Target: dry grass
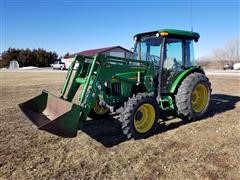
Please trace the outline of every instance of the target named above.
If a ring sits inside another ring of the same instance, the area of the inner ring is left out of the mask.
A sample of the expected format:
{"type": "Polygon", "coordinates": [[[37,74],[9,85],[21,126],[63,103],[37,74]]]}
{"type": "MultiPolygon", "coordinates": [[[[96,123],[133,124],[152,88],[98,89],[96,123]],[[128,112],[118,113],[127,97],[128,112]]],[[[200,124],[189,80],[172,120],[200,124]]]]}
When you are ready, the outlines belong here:
{"type": "Polygon", "coordinates": [[[159,125],[161,129],[155,135],[147,139],[126,141],[121,133],[120,126],[116,120],[108,119],[89,123],[83,131],[79,131],[77,138],[68,139],[64,139],[36,129],[25,117],[18,108],[17,104],[26,100],[40,93],[42,89],[46,89],[58,95],[65,73],[1,73],[1,91],[0,142],[0,179],[240,179],[240,124],[239,120],[240,108],[240,83],[238,77],[230,77],[210,76],[213,89],[213,95],[210,110],[205,119],[191,123],[185,124],[176,119],[171,120],[164,124],[159,125]]]}

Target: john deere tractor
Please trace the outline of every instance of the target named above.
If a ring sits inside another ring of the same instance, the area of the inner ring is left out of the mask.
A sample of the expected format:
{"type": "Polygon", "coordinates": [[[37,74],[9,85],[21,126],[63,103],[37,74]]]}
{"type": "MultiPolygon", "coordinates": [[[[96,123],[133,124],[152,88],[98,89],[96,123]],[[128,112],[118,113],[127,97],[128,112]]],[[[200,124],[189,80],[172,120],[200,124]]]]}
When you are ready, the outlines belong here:
{"type": "Polygon", "coordinates": [[[76,55],[75,59],[69,69],[59,97],[55,96],[44,90],[40,95],[19,105],[24,114],[36,125],[41,129],[65,137],[73,137],[77,135],[77,131],[83,127],[85,122],[91,117],[93,119],[99,119],[110,115],[119,114],[120,120],[122,124],[122,130],[127,138],[144,138],[154,133],[157,121],[165,111],[174,112],[183,120],[189,121],[202,118],[208,108],[211,91],[211,85],[202,68],[195,65],[194,62],[193,43],[198,41],[200,36],[197,32],[169,29],[164,29],[160,30],[142,33],[134,35],[135,44],[131,59],[102,55],[88,56],[76,55]],[[79,89],[80,88],[78,103],[72,103],[73,99],[79,89]],[[77,62],[79,65],[76,71],[73,69],[77,62]]]}

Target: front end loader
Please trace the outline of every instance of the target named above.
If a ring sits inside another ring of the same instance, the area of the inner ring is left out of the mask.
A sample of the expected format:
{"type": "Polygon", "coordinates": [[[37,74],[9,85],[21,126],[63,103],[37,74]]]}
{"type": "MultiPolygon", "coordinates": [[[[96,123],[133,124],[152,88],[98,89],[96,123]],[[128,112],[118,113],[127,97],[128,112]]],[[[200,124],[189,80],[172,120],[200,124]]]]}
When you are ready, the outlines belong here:
{"type": "Polygon", "coordinates": [[[197,42],[199,38],[199,34],[194,32],[169,29],[154,31],[138,34],[134,37],[135,41],[135,48],[131,59],[102,55],[88,56],[76,55],[74,60],[69,69],[59,97],[51,94],[47,91],[43,90],[40,95],[19,105],[24,114],[40,129],[44,130],[63,137],[73,137],[77,135],[77,131],[83,127],[89,116],[95,119],[103,118],[109,115],[110,111],[113,114],[120,114],[119,119],[122,124],[122,129],[127,138],[144,138],[154,133],[157,121],[161,116],[161,111],[175,111],[184,120],[190,121],[196,119],[202,118],[207,110],[209,103],[211,91],[211,84],[201,68],[194,65],[193,48],[193,41],[197,42]],[[73,99],[80,88],[80,92],[77,103],[73,103],[73,99]],[[76,71],[73,69],[77,62],[79,65],[76,71]]]}

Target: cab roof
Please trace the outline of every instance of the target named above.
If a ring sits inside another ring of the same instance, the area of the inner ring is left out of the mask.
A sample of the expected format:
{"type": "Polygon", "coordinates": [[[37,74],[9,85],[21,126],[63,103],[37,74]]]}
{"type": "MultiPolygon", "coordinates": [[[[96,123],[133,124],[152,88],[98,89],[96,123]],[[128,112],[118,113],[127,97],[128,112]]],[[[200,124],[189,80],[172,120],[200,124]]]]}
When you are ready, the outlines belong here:
{"type": "Polygon", "coordinates": [[[172,29],[161,29],[159,30],[153,31],[141,33],[135,35],[134,38],[136,37],[137,38],[144,36],[151,35],[157,35],[155,34],[159,33],[159,35],[166,37],[180,38],[185,39],[190,39],[195,41],[196,43],[200,37],[200,35],[196,32],[182,30],[172,29]]]}

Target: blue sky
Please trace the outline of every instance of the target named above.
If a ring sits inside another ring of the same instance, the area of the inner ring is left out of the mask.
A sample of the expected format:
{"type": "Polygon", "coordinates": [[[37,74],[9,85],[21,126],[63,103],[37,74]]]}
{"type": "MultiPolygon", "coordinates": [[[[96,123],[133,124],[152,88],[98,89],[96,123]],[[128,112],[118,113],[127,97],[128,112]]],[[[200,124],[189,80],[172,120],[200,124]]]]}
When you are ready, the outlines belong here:
{"type": "Polygon", "coordinates": [[[239,0],[228,0],[224,1],[204,0],[181,1],[173,0],[166,1],[146,0],[141,1],[125,0],[113,1],[107,0],[103,1],[91,0],[87,1],[65,0],[42,0],[38,1],[30,0],[1,0],[1,52],[11,47],[20,48],[43,48],[47,50],[54,51],[61,55],[67,52],[73,53],[88,49],[116,45],[120,45],[129,49],[133,46],[133,35],[137,33],[165,28],[174,28],[178,29],[191,30],[191,24],[193,24],[193,30],[200,33],[201,37],[199,41],[195,46],[195,55],[198,57],[210,54],[213,49],[222,48],[226,42],[234,38],[239,37],[239,23],[240,18],[239,11],[239,0]]]}

